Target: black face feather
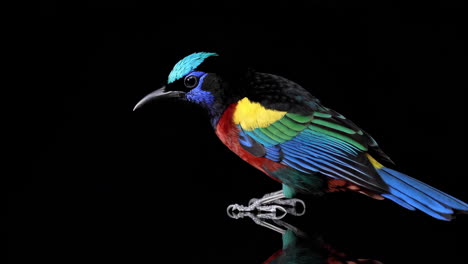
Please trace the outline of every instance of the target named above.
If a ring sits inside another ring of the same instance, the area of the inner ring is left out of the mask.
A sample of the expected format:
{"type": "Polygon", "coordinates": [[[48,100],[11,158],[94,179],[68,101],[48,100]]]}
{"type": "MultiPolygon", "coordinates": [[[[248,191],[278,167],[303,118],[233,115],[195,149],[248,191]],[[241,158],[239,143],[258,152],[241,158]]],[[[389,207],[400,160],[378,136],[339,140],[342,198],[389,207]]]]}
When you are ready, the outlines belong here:
{"type": "Polygon", "coordinates": [[[237,58],[231,55],[224,55],[210,57],[206,58],[201,65],[197,67],[197,70],[209,73],[215,73],[221,77],[222,77],[223,81],[230,83],[237,87],[240,83],[244,81],[246,76],[248,75],[249,68],[244,62],[237,58]]]}

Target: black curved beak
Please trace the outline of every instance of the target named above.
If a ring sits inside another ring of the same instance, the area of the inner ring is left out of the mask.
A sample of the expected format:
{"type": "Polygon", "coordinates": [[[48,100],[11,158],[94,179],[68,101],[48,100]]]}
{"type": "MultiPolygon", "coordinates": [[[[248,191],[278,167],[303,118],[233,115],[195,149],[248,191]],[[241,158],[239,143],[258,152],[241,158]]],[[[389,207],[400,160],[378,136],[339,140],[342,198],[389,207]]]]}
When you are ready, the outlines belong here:
{"type": "Polygon", "coordinates": [[[150,102],[162,99],[175,98],[183,98],[184,93],[186,92],[178,91],[165,91],[166,87],[164,86],[150,93],[140,100],[135,106],[133,110],[134,111],[137,109],[150,102]]]}

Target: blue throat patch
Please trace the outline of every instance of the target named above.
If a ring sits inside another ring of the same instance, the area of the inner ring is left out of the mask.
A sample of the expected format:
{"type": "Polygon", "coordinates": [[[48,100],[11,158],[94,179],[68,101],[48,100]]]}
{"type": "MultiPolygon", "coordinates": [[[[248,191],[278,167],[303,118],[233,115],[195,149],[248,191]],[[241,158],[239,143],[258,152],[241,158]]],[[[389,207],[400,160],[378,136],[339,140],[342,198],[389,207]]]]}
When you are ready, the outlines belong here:
{"type": "Polygon", "coordinates": [[[217,56],[219,55],[215,53],[203,52],[198,52],[187,56],[178,62],[176,64],[173,69],[170,73],[168,79],[168,84],[172,83],[179,79],[183,77],[195,69],[207,58],[211,56],[217,56]]]}

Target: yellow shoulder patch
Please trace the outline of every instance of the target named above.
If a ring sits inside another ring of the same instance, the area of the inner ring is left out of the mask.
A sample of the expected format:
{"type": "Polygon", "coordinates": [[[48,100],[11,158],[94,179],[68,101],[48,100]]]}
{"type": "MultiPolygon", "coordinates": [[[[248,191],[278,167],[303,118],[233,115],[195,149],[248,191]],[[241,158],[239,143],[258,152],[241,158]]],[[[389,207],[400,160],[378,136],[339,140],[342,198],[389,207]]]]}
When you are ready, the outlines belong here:
{"type": "Polygon", "coordinates": [[[269,126],[269,125],[282,118],[287,112],[283,111],[271,110],[267,109],[260,104],[255,102],[252,102],[246,97],[238,101],[233,117],[235,124],[240,124],[243,129],[250,131],[256,128],[264,128],[269,126]]]}
{"type": "Polygon", "coordinates": [[[374,168],[379,169],[383,168],[384,166],[375,160],[371,155],[367,154],[366,154],[369,160],[374,167],[374,168]]]}

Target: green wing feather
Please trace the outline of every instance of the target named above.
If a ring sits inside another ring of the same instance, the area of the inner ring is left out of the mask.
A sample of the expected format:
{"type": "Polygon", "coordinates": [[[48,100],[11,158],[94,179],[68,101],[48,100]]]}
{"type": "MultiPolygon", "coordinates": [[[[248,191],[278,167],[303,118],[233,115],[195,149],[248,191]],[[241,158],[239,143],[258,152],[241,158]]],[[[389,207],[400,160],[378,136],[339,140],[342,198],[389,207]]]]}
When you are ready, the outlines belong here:
{"type": "Polygon", "coordinates": [[[303,116],[296,114],[291,113],[287,113],[280,119],[276,121],[267,127],[263,128],[257,128],[251,131],[243,131],[257,141],[265,146],[271,146],[279,144],[287,141],[292,139],[308,127],[313,119],[313,115],[307,116],[303,116]]]}

